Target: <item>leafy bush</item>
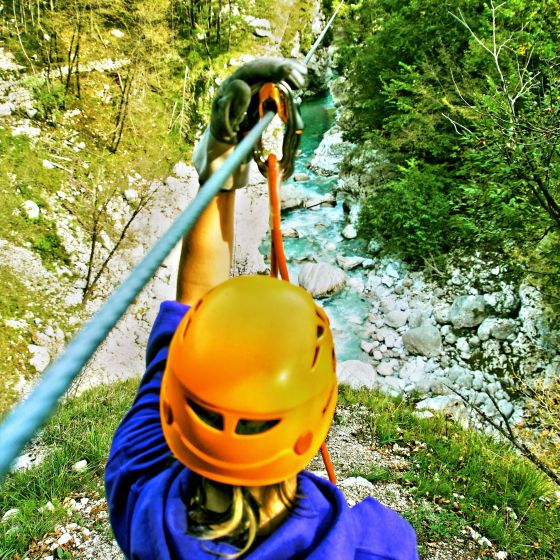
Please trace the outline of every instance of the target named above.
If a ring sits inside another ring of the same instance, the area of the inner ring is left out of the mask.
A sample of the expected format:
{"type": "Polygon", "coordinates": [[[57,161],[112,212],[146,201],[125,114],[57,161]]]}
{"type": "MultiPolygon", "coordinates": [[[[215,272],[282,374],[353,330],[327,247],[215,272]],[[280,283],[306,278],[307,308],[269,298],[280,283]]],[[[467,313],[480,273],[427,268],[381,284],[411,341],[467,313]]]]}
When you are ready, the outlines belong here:
{"type": "Polygon", "coordinates": [[[62,244],[59,236],[54,232],[47,232],[36,240],[33,246],[34,250],[37,251],[45,262],[50,263],[57,261],[68,262],[68,256],[62,244]]]}
{"type": "Polygon", "coordinates": [[[368,196],[363,204],[359,220],[359,231],[361,236],[382,240],[385,250],[397,252],[410,262],[421,263],[426,256],[438,256],[449,247],[450,229],[454,228],[450,219],[451,206],[446,193],[447,189],[444,170],[438,166],[427,166],[420,168],[415,161],[409,161],[409,168],[401,168],[402,174],[400,178],[389,182],[383,187],[368,196]]]}

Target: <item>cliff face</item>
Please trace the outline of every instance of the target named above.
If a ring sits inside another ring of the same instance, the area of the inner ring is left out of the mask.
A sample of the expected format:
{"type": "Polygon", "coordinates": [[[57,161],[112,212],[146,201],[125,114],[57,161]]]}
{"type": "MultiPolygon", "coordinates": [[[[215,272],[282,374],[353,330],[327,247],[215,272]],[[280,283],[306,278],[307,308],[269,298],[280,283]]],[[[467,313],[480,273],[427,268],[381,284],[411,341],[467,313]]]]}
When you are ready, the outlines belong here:
{"type": "MultiPolygon", "coordinates": [[[[0,258],[3,265],[0,275],[0,312],[6,324],[0,335],[0,357],[6,366],[0,379],[0,412],[4,412],[59,351],[82,323],[131,269],[193,195],[198,181],[188,163],[193,144],[203,129],[216,84],[236,66],[253,57],[295,51],[312,36],[318,5],[282,0],[271,14],[264,2],[229,4],[138,0],[133,2],[55,3],[31,5],[15,1],[13,9],[0,13],[0,152],[0,180],[3,204],[0,210],[0,258]]],[[[106,356],[82,385],[113,378],[112,370],[133,376],[141,370],[142,347],[158,299],[173,297],[174,269],[160,272],[133,313],[118,328],[136,343],[120,356],[116,369],[106,356]]],[[[253,194],[240,193],[238,227],[237,272],[254,271],[263,267],[257,246],[267,227],[258,187],[253,194]],[[245,227],[258,234],[243,233],[245,227]]]]}

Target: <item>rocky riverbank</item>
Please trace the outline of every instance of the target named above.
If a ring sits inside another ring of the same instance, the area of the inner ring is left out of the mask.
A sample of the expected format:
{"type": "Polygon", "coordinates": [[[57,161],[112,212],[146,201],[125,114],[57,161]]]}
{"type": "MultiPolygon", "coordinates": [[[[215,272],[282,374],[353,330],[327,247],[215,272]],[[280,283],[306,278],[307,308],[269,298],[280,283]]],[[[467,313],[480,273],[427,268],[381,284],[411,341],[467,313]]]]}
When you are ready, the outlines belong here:
{"type": "MultiPolygon", "coordinates": [[[[560,357],[549,342],[554,334],[547,331],[544,315],[544,306],[539,291],[525,280],[514,280],[508,267],[475,254],[455,257],[434,282],[434,270],[412,270],[398,259],[379,255],[382,246],[375,240],[369,240],[369,244],[360,256],[356,250],[329,255],[320,262],[305,265],[300,271],[300,283],[318,296],[331,296],[343,289],[354,291],[370,307],[361,332],[362,359],[339,362],[339,380],[354,387],[379,388],[393,395],[417,393],[423,398],[417,405],[424,415],[430,415],[429,410],[444,410],[465,421],[471,416],[465,406],[464,398],[476,405],[488,416],[501,423],[503,415],[515,424],[523,417],[523,402],[517,398],[515,388],[520,379],[530,380],[537,377],[552,379],[560,373],[560,357]]],[[[337,121],[326,134],[308,166],[318,175],[336,178],[336,200],[347,210],[340,235],[347,240],[356,238],[356,218],[359,211],[359,196],[376,167],[384,163],[383,155],[375,151],[359,150],[343,139],[345,104],[349,98],[344,88],[344,79],[338,78],[330,85],[337,108],[337,121]],[[346,158],[347,173],[340,174],[341,163],[346,158]]]]}

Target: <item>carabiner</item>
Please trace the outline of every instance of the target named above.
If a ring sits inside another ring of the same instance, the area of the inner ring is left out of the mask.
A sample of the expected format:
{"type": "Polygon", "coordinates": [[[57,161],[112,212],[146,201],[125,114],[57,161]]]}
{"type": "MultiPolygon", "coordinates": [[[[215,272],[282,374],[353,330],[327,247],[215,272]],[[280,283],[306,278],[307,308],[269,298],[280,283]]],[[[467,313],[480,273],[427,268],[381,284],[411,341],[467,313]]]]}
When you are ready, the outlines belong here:
{"type": "MultiPolygon", "coordinates": [[[[261,119],[268,110],[275,111],[286,126],[282,146],[282,157],[278,162],[284,180],[288,179],[294,172],[295,160],[303,131],[303,122],[299,110],[299,105],[294,100],[293,93],[289,85],[285,81],[275,83],[268,82],[262,85],[259,91],[259,115],[261,119]]],[[[253,154],[260,171],[266,178],[268,175],[268,166],[267,161],[264,157],[264,149],[261,138],[256,144],[253,154]]]]}

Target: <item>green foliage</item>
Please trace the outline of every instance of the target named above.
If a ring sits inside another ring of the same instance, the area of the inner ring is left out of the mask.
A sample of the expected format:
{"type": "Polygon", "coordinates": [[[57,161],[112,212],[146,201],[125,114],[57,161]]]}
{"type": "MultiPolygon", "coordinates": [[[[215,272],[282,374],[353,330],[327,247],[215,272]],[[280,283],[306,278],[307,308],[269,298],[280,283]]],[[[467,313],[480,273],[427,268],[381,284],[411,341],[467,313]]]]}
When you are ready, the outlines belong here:
{"type": "Polygon", "coordinates": [[[427,166],[420,168],[415,161],[409,161],[409,167],[401,168],[401,175],[399,179],[393,180],[369,195],[364,202],[359,220],[359,231],[361,236],[382,240],[385,250],[398,253],[411,262],[420,263],[425,257],[442,253],[449,247],[450,235],[454,233],[450,215],[451,207],[446,192],[445,171],[439,166],[427,166]]]}
{"type": "Polygon", "coordinates": [[[41,464],[26,471],[19,471],[8,476],[0,488],[0,515],[13,508],[18,508],[20,512],[3,525],[3,530],[0,534],[0,551],[10,551],[7,557],[11,558],[18,554],[23,557],[31,540],[53,530],[55,525],[68,521],[68,515],[61,502],[73,492],[97,492],[102,478],[111,440],[118,424],[131,404],[136,391],[138,380],[134,379],[112,385],[90,389],[79,397],[65,402],[49,422],[35,443],[48,453],[41,464]],[[88,463],[88,469],[80,472],[72,470],[72,464],[85,459],[88,463]],[[55,511],[40,510],[49,500],[55,505],[55,511]]]}
{"type": "Polygon", "coordinates": [[[22,85],[31,91],[33,97],[40,116],[43,118],[50,118],[59,111],[64,108],[65,96],[65,88],[63,84],[58,82],[53,82],[33,76],[28,76],[22,80],[22,85]]]}
{"type": "Polygon", "coordinates": [[[442,540],[448,540],[454,537],[461,537],[461,530],[465,527],[466,523],[463,519],[450,511],[442,510],[435,510],[433,506],[422,504],[414,509],[404,512],[403,515],[416,529],[421,535],[422,541],[435,542],[439,542],[442,540]]]}
{"type": "Polygon", "coordinates": [[[434,505],[429,508],[421,505],[405,514],[415,527],[421,544],[457,534],[466,522],[488,538],[500,550],[506,550],[512,558],[556,558],[559,552],[560,534],[560,514],[554,492],[558,489],[530,463],[520,456],[507,444],[473,431],[466,431],[442,415],[429,419],[420,419],[415,416],[414,406],[410,403],[368,390],[353,390],[343,385],[340,389],[339,401],[350,404],[361,403],[371,411],[374,441],[393,446],[395,441],[410,452],[408,470],[399,475],[402,483],[409,487],[418,500],[424,499],[434,505]]]}
{"type": "Polygon", "coordinates": [[[56,232],[50,231],[38,237],[33,246],[33,247],[41,256],[44,262],[62,261],[67,264],[69,262],[69,258],[61,242],[60,238],[56,232]]]}
{"type": "Polygon", "coordinates": [[[374,139],[389,156],[395,169],[409,160],[416,160],[423,174],[428,169],[427,185],[433,185],[431,165],[440,175],[433,208],[443,213],[441,221],[432,213],[427,220],[434,224],[434,239],[425,243],[426,221],[405,215],[406,228],[399,229],[391,214],[403,206],[395,206],[399,194],[422,216],[427,202],[425,192],[418,186],[419,176],[401,176],[386,186],[385,193],[394,203],[384,203],[374,184],[365,204],[362,234],[376,235],[388,241],[390,247],[416,263],[435,254],[471,245],[493,252],[531,254],[550,228],[560,229],[560,143],[559,82],[560,44],[556,31],[560,20],[558,3],[516,0],[496,7],[481,0],[408,0],[401,2],[382,0],[375,2],[353,2],[346,8],[344,26],[338,38],[341,64],[352,86],[352,128],[346,135],[361,143],[374,139]],[[440,225],[449,217],[449,232],[441,232],[440,225]],[[421,243],[416,250],[410,250],[415,234],[421,243]]]}

